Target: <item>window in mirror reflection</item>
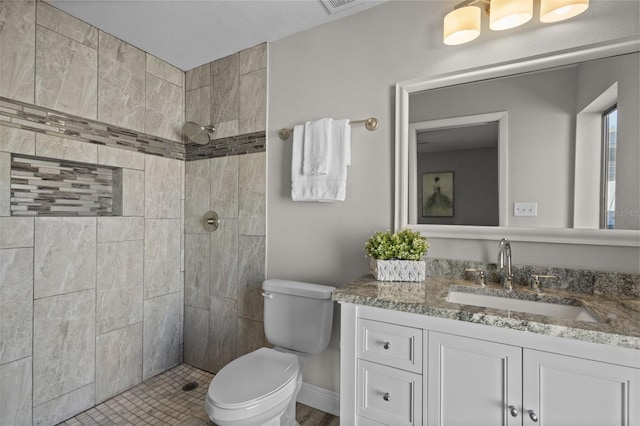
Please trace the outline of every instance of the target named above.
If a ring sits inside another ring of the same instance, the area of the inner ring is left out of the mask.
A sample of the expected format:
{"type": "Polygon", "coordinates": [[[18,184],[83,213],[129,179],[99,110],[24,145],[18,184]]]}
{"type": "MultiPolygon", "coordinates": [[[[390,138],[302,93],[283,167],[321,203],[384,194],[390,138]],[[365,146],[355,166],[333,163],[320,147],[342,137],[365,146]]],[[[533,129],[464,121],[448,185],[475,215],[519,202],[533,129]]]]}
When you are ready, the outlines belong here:
{"type": "Polygon", "coordinates": [[[616,181],[616,157],[617,135],[617,105],[615,105],[603,113],[603,182],[602,186],[603,212],[602,216],[604,219],[603,228],[610,229],[615,229],[615,203],[616,181]]]}

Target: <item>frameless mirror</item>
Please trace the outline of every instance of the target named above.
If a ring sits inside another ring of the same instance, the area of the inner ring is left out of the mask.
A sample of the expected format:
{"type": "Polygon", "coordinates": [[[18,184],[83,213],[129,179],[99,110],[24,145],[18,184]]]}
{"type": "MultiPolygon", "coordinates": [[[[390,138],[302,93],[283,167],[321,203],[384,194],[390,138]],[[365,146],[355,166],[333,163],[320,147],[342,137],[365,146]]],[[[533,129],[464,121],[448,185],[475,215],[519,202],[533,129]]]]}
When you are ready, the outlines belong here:
{"type": "Polygon", "coordinates": [[[396,184],[396,228],[410,227],[423,230],[432,236],[463,238],[482,238],[503,235],[519,235],[524,240],[543,240],[549,235],[560,241],[601,244],[640,245],[640,119],[640,70],[639,41],[635,38],[466,72],[404,82],[397,85],[396,184]]]}

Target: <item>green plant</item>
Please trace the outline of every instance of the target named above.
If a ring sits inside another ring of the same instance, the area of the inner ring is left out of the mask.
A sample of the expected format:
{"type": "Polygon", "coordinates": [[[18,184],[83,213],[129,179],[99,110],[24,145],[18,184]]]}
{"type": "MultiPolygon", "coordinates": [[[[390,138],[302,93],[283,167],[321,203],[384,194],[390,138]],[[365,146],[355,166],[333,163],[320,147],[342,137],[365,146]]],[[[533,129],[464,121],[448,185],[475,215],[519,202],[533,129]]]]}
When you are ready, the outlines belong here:
{"type": "Polygon", "coordinates": [[[396,259],[401,260],[420,260],[426,253],[429,248],[429,245],[426,238],[422,236],[419,232],[414,232],[409,229],[406,229],[393,234],[389,231],[384,232],[378,231],[367,241],[364,247],[367,256],[377,259],[382,260],[396,259]]]}

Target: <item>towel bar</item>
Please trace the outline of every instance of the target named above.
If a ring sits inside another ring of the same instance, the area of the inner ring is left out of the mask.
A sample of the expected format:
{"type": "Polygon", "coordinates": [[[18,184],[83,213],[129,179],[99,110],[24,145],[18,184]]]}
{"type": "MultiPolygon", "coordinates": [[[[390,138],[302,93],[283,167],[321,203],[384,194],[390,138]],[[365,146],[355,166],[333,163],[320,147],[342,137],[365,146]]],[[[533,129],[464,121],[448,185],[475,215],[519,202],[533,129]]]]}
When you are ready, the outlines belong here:
{"type": "MultiPolygon", "coordinates": [[[[350,121],[349,125],[353,124],[357,124],[364,123],[367,130],[372,131],[376,130],[379,126],[379,122],[377,118],[373,117],[367,119],[350,121]]],[[[293,134],[293,129],[289,128],[284,128],[277,131],[277,132],[281,140],[286,140],[293,134]]]]}

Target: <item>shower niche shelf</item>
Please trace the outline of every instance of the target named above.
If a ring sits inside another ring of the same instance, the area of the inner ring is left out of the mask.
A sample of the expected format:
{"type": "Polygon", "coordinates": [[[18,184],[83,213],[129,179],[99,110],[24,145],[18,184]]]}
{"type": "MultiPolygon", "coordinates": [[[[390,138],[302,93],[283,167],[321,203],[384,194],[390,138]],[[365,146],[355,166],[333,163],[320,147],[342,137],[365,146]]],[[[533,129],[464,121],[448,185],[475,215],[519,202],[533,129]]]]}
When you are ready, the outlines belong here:
{"type": "Polygon", "coordinates": [[[17,155],[11,155],[10,212],[12,216],[53,216],[57,217],[70,216],[74,217],[101,216],[122,216],[122,169],[100,165],[75,162],[64,160],[17,155]]]}

